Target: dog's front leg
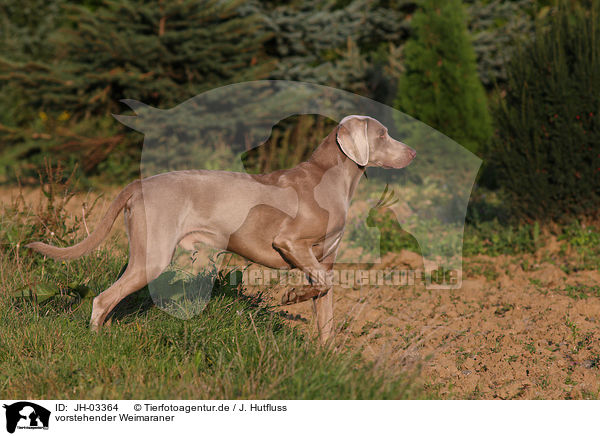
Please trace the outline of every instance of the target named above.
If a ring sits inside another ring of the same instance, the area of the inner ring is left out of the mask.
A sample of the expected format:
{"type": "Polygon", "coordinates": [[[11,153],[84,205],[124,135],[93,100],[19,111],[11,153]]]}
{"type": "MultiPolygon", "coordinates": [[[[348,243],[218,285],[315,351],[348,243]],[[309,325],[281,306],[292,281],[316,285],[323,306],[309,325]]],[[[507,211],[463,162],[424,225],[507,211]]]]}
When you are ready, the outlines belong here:
{"type": "Polygon", "coordinates": [[[324,295],[330,290],[333,284],[333,271],[318,262],[312,251],[312,245],[305,240],[295,241],[288,239],[276,238],[272,246],[283,256],[286,261],[295,267],[301,269],[308,277],[311,284],[307,286],[302,286],[289,291],[284,297],[281,304],[291,304],[307,300],[324,295]]]}
{"type": "Polygon", "coordinates": [[[319,263],[312,251],[312,244],[306,241],[295,241],[288,239],[277,238],[272,245],[291,265],[302,270],[309,278],[312,285],[289,289],[282,298],[282,304],[292,304],[312,299],[319,333],[321,339],[324,343],[329,339],[333,330],[333,314],[332,305],[333,301],[331,288],[333,287],[333,262],[327,262],[319,263]]]}

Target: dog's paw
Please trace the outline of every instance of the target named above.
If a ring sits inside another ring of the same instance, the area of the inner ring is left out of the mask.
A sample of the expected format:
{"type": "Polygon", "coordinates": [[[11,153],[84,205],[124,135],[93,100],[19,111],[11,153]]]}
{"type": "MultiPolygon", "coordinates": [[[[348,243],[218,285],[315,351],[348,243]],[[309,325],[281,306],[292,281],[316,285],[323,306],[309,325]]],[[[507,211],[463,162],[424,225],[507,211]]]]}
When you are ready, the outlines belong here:
{"type": "Polygon", "coordinates": [[[299,288],[292,288],[286,291],[282,297],[281,304],[284,305],[290,305],[309,300],[310,298],[320,297],[324,295],[328,292],[330,288],[325,288],[313,286],[303,286],[299,288]]]}

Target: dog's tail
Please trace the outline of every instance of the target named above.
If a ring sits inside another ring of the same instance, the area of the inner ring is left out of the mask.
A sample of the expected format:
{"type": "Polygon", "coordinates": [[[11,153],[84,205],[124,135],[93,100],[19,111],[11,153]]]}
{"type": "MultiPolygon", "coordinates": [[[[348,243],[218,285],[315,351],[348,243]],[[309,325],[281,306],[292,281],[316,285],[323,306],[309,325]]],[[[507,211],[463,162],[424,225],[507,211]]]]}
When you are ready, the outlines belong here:
{"type": "Polygon", "coordinates": [[[116,218],[136,190],[139,189],[141,183],[139,180],[131,183],[121,191],[111,204],[108,210],[96,228],[87,238],[75,245],[63,248],[54,246],[40,242],[34,242],[26,245],[26,247],[39,252],[56,260],[68,260],[80,257],[96,248],[109,233],[116,218]]]}

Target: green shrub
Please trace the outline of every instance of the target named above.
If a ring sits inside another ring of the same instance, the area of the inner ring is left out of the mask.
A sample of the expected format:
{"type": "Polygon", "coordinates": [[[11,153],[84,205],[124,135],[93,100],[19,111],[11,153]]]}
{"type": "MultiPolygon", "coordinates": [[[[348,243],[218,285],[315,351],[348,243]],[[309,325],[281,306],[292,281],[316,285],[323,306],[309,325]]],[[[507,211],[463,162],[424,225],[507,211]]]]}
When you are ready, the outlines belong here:
{"type": "Polygon", "coordinates": [[[600,99],[600,1],[586,1],[587,7],[572,6],[562,1],[544,26],[538,26],[536,38],[513,57],[508,69],[508,85],[505,96],[496,109],[497,136],[488,156],[499,184],[508,194],[514,216],[537,219],[563,219],[569,216],[597,211],[600,204],[600,99]]]}

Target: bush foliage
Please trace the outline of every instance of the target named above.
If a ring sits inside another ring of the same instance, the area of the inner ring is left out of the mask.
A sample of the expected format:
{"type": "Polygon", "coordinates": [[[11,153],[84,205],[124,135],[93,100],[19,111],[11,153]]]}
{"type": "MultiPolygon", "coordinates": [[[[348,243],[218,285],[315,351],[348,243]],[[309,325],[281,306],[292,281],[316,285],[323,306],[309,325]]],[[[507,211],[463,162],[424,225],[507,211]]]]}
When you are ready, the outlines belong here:
{"type": "Polygon", "coordinates": [[[522,47],[509,65],[506,95],[494,112],[497,123],[497,139],[491,149],[489,160],[497,175],[497,181],[508,193],[514,216],[535,219],[564,219],[570,216],[597,211],[600,204],[600,81],[600,2],[592,0],[587,7],[572,6],[563,1],[545,25],[539,25],[536,37],[529,45],[522,47]]]}

